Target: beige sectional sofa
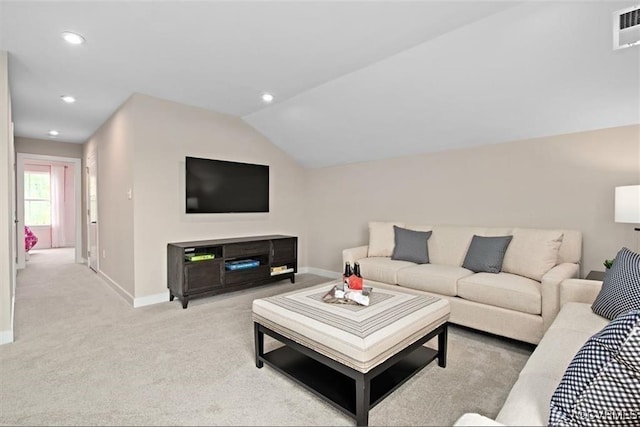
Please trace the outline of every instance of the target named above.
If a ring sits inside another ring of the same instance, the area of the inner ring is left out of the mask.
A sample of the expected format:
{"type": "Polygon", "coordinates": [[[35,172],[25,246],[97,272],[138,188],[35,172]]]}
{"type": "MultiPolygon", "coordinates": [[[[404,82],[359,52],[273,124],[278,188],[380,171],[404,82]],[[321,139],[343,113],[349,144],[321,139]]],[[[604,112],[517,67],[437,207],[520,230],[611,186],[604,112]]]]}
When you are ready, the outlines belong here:
{"type": "Polygon", "coordinates": [[[369,222],[369,245],[343,250],[343,262],[359,262],[362,276],[366,279],[415,289],[447,299],[451,308],[450,322],[531,343],[537,344],[556,316],[560,308],[560,283],[565,279],[578,277],[582,251],[582,236],[578,230],[551,230],[520,228],[475,227],[442,225],[430,226],[413,226],[398,222],[369,222]],[[483,236],[513,236],[504,256],[500,273],[474,272],[461,266],[474,235],[483,236]],[[407,229],[419,231],[431,231],[431,236],[427,240],[429,263],[419,264],[407,261],[390,259],[395,246],[393,225],[407,229]]]}
{"type": "Polygon", "coordinates": [[[561,380],[566,369],[576,354],[588,339],[607,325],[608,320],[592,312],[591,305],[600,291],[603,282],[587,280],[571,279],[563,282],[560,287],[560,302],[562,308],[555,320],[549,328],[522,370],[507,399],[495,420],[476,413],[465,414],[456,421],[455,426],[548,426],[551,398],[561,380]]]}

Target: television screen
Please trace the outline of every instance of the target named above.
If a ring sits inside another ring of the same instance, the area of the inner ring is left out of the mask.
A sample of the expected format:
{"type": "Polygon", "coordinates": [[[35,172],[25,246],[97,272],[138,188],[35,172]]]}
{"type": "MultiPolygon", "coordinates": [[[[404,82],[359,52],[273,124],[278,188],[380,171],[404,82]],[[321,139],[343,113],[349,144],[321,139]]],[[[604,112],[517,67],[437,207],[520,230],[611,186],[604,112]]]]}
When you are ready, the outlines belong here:
{"type": "Polygon", "coordinates": [[[231,213],[254,212],[269,212],[269,166],[190,157],[186,157],[186,213],[231,213]]]}

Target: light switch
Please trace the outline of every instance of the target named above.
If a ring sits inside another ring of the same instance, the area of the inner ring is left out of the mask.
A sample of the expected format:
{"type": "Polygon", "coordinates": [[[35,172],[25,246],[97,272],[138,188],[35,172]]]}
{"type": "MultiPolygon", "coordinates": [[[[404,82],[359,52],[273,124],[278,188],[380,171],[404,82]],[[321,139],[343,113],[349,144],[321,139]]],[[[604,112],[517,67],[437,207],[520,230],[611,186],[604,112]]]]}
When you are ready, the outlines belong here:
{"type": "Polygon", "coordinates": [[[132,190],[133,189],[129,188],[127,194],[129,200],[133,199],[132,198],[132,190]]]}

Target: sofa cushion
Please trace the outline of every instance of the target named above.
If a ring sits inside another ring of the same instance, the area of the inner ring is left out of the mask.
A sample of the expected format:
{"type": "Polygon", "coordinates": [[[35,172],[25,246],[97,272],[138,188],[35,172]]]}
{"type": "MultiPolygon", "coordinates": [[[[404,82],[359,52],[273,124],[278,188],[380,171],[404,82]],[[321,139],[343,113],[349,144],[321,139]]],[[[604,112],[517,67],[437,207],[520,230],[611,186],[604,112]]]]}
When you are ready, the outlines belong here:
{"type": "Polygon", "coordinates": [[[373,221],[369,223],[369,234],[368,257],[389,257],[392,255],[395,243],[394,237],[395,238],[393,226],[397,226],[404,227],[404,223],[400,222],[377,222],[373,221]]]}
{"type": "Polygon", "coordinates": [[[602,329],[609,323],[607,319],[593,313],[588,304],[571,302],[564,305],[538,345],[535,352],[531,355],[520,374],[543,375],[556,380],[556,387],[575,354],[591,336],[602,329]]]}
{"type": "Polygon", "coordinates": [[[529,358],[521,371],[521,375],[527,374],[547,377],[555,381],[555,386],[551,392],[553,392],[562,378],[568,366],[576,353],[593,334],[587,332],[557,328],[547,330],[535,351],[529,358]]]}
{"type": "Polygon", "coordinates": [[[504,424],[500,423],[480,414],[476,413],[465,413],[456,420],[453,427],[469,427],[467,426],[476,427],[505,426],[504,424]]]}
{"type": "Polygon", "coordinates": [[[581,262],[582,254],[582,235],[581,231],[575,230],[561,230],[563,234],[562,242],[558,252],[558,257],[557,264],[566,263],[574,263],[578,264],[581,262]]]}
{"type": "Polygon", "coordinates": [[[427,242],[432,233],[431,231],[424,232],[411,230],[400,227],[394,225],[395,245],[391,258],[393,260],[399,260],[412,262],[420,264],[429,263],[429,258],[427,242]]]}
{"type": "Polygon", "coordinates": [[[593,313],[589,304],[577,302],[566,302],[563,306],[551,325],[548,329],[560,329],[587,333],[589,337],[606,326],[610,322],[605,318],[593,313]]]}
{"type": "Polygon", "coordinates": [[[500,272],[506,250],[513,236],[497,236],[491,237],[474,235],[468,249],[462,266],[472,271],[477,272],[497,273],[500,272]]]}
{"type": "Polygon", "coordinates": [[[458,281],[458,296],[468,300],[504,308],[532,314],[541,314],[541,283],[521,276],[507,273],[500,273],[496,274],[488,273],[477,273],[470,276],[463,278],[458,281]]]}
{"type": "Polygon", "coordinates": [[[589,304],[571,302],[564,305],[520,373],[519,378],[512,389],[496,420],[507,425],[546,425],[549,418],[549,402],[567,367],[575,354],[589,337],[607,325],[608,321],[592,312],[589,304]]]}
{"type": "Polygon", "coordinates": [[[495,421],[511,426],[545,426],[548,420],[549,408],[549,401],[557,385],[558,381],[547,377],[536,375],[521,374],[511,390],[503,406],[497,416],[495,421]]]}
{"type": "Polygon", "coordinates": [[[433,226],[427,225],[420,225],[410,224],[406,224],[405,227],[407,229],[417,231],[431,231],[433,230],[433,226]]]}
{"type": "Polygon", "coordinates": [[[584,426],[601,424],[626,426],[637,425],[638,419],[638,396],[640,396],[640,310],[635,310],[619,316],[587,341],[574,357],[551,399],[549,426],[564,426],[569,425],[584,426]]]}
{"type": "Polygon", "coordinates": [[[376,281],[391,284],[397,284],[398,277],[397,275],[398,271],[408,267],[416,266],[415,263],[404,261],[392,260],[387,257],[366,257],[358,260],[360,267],[361,274],[364,279],[376,281]]]}
{"type": "Polygon", "coordinates": [[[621,314],[633,309],[640,309],[640,254],[633,252],[626,248],[622,248],[616,256],[613,265],[605,276],[602,287],[592,306],[593,312],[611,320],[621,314]]]}
{"type": "Polygon", "coordinates": [[[399,270],[397,274],[398,279],[397,284],[406,287],[434,293],[442,295],[455,296],[457,293],[457,284],[459,279],[474,274],[471,271],[460,267],[436,264],[423,264],[421,265],[415,265],[399,270]]]}
{"type": "Polygon", "coordinates": [[[437,264],[461,267],[468,248],[474,234],[483,235],[484,229],[477,227],[455,226],[448,226],[434,226],[432,235],[428,243],[429,247],[430,261],[433,264],[437,264]]]}
{"type": "Polygon", "coordinates": [[[502,271],[519,275],[533,279],[540,282],[545,273],[546,273],[557,264],[558,254],[559,248],[562,242],[563,232],[556,230],[542,230],[517,228],[513,230],[513,238],[507,249],[503,262],[502,271]]]}

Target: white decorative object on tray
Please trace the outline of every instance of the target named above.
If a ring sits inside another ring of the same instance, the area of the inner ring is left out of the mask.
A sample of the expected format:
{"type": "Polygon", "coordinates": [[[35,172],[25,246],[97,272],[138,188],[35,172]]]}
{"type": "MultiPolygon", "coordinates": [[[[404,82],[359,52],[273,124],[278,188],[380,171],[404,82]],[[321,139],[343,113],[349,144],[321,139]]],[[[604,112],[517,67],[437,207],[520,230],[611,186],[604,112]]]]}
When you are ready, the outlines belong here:
{"type": "Polygon", "coordinates": [[[349,304],[353,304],[365,306],[368,306],[370,302],[369,296],[373,289],[370,287],[364,287],[362,290],[340,289],[341,284],[335,286],[323,296],[323,301],[330,303],[349,304]]]}

